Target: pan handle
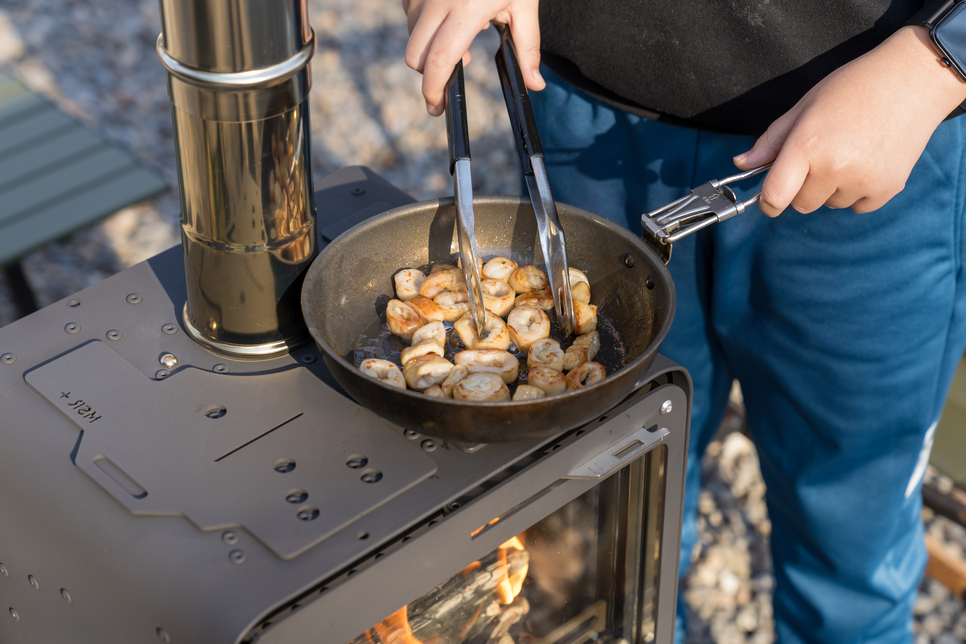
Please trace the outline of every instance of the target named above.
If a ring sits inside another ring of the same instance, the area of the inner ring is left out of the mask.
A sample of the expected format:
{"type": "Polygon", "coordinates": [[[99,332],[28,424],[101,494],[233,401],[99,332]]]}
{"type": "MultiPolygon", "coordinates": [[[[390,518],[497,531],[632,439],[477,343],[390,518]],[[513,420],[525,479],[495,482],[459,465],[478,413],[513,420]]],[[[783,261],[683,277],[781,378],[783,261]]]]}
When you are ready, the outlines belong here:
{"type": "Polygon", "coordinates": [[[450,170],[451,176],[454,172],[457,160],[470,160],[470,150],[464,81],[463,63],[459,60],[446,86],[446,105],[445,109],[450,161],[450,170]]]}

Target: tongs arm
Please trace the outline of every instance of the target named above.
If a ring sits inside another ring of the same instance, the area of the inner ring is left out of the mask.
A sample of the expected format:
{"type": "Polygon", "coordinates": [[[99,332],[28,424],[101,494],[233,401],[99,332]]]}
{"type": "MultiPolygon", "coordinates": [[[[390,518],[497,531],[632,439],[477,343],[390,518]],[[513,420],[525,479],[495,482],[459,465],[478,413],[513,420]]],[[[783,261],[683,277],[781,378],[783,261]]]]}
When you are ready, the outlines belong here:
{"type": "Polygon", "coordinates": [[[756,175],[771,167],[771,163],[719,180],[712,180],[691,190],[690,194],[642,216],[645,238],[649,240],[666,262],[670,260],[671,244],[688,235],[712,224],[726,220],[745,211],[747,207],[757,202],[761,195],[760,191],[748,199],[741,201],[727,184],[734,183],[756,175]]]}
{"type": "Polygon", "coordinates": [[[576,326],[566,252],[566,242],[551,191],[544,161],[544,157],[537,132],[536,123],[510,31],[505,25],[494,23],[501,37],[500,46],[495,56],[496,64],[521,165],[533,207],[541,246],[559,325],[563,334],[568,337],[576,326]]]}

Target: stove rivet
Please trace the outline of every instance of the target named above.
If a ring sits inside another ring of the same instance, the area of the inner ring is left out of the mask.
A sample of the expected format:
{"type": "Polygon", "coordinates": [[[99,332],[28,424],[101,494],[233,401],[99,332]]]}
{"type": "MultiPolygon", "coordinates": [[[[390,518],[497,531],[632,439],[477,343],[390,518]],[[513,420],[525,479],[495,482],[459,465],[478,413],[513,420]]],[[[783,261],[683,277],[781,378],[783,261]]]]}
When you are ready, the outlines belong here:
{"type": "Polygon", "coordinates": [[[428,439],[421,442],[421,448],[427,452],[432,452],[434,451],[439,447],[436,441],[432,439],[428,439]]]}
{"type": "Polygon", "coordinates": [[[72,308],[80,306],[81,302],[80,301],[75,299],[68,302],[68,306],[72,308]]]}
{"type": "Polygon", "coordinates": [[[163,333],[170,335],[177,333],[177,327],[173,324],[166,324],[161,327],[163,333]]]}
{"type": "Polygon", "coordinates": [[[109,330],[106,335],[107,339],[112,341],[116,341],[122,338],[123,334],[118,330],[109,330]]]}
{"type": "Polygon", "coordinates": [[[274,470],[279,473],[289,473],[295,469],[296,465],[295,461],[290,459],[281,459],[276,462],[274,466],[274,470]]]}
{"type": "Polygon", "coordinates": [[[646,278],[645,283],[646,287],[650,290],[652,291],[655,286],[655,281],[654,276],[650,275],[646,278]]]}
{"type": "Polygon", "coordinates": [[[15,609],[11,607],[9,610],[10,614],[14,619],[14,620],[18,622],[20,621],[20,617],[16,610],[15,609]]]}
{"type": "Polygon", "coordinates": [[[308,494],[306,491],[298,489],[293,489],[288,492],[285,498],[288,503],[296,504],[300,503],[304,503],[308,498],[308,494]]]}
{"type": "Polygon", "coordinates": [[[217,364],[213,366],[212,371],[216,373],[228,373],[230,370],[228,366],[224,364],[217,364]]]}
{"type": "Polygon", "coordinates": [[[297,519],[304,521],[311,521],[315,519],[319,516],[320,512],[318,509],[312,506],[305,506],[299,509],[297,513],[297,519]]]}
{"type": "Polygon", "coordinates": [[[360,478],[362,481],[368,484],[376,483],[382,480],[383,474],[378,470],[373,469],[363,472],[360,478]]]}
{"type": "Polygon", "coordinates": [[[173,368],[178,365],[178,358],[172,354],[166,353],[159,357],[159,363],[164,367],[169,369],[173,368]]]}
{"type": "Polygon", "coordinates": [[[10,575],[9,574],[6,568],[3,564],[0,564],[0,572],[4,577],[8,577],[10,575]]]}
{"type": "Polygon", "coordinates": [[[411,439],[415,439],[420,437],[419,433],[413,430],[409,429],[405,429],[404,432],[404,436],[407,438],[411,439]]]}
{"type": "Polygon", "coordinates": [[[30,584],[34,589],[39,591],[40,589],[40,585],[38,580],[32,575],[28,575],[28,580],[30,584]]]}
{"type": "Polygon", "coordinates": [[[4,353],[0,358],[0,363],[7,365],[15,363],[17,358],[14,354],[10,353],[4,353]]]}
{"type": "Polygon", "coordinates": [[[302,356],[300,361],[305,364],[312,364],[316,362],[317,358],[314,354],[309,353],[302,356]]]}
{"type": "Polygon", "coordinates": [[[453,502],[449,504],[449,509],[454,511],[459,509],[461,507],[461,503],[459,502],[453,502]]]}
{"type": "Polygon", "coordinates": [[[159,627],[156,630],[156,634],[159,640],[165,644],[170,644],[171,639],[167,632],[163,629],[159,627]]]}
{"type": "Polygon", "coordinates": [[[74,334],[78,333],[81,329],[80,325],[75,323],[68,323],[65,327],[65,331],[69,334],[74,334]]]}
{"type": "Polygon", "coordinates": [[[160,369],[162,370],[158,370],[155,374],[155,379],[160,380],[164,379],[170,375],[169,371],[165,369],[160,369]]]}
{"type": "Polygon", "coordinates": [[[660,410],[661,414],[665,415],[670,413],[673,409],[672,400],[667,400],[662,403],[660,410]]]}
{"type": "Polygon", "coordinates": [[[356,196],[360,196],[364,194],[365,194],[365,188],[360,186],[356,186],[351,189],[351,193],[356,196]]]}
{"type": "Polygon", "coordinates": [[[239,539],[236,533],[230,530],[224,532],[221,537],[223,542],[227,545],[234,545],[238,543],[239,539]]]}
{"type": "Polygon", "coordinates": [[[139,304],[142,300],[142,297],[136,293],[131,293],[126,298],[126,302],[133,305],[139,304]]]}
{"type": "Polygon", "coordinates": [[[624,255],[623,261],[626,267],[633,268],[635,264],[635,259],[630,253],[624,255]]]}
{"type": "Polygon", "coordinates": [[[71,604],[72,602],[72,598],[71,596],[66,589],[62,588],[60,590],[60,594],[67,604],[71,604]]]}
{"type": "Polygon", "coordinates": [[[240,550],[233,550],[229,555],[230,560],[233,564],[238,565],[244,564],[247,558],[244,552],[240,550]]]}

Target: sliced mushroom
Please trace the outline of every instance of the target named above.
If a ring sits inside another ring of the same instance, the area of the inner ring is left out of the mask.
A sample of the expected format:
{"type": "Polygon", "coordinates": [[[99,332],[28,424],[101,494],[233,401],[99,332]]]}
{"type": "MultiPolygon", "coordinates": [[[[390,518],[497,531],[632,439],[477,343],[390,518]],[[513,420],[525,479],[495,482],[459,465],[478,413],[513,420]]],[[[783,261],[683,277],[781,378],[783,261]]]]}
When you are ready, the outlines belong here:
{"type": "Polygon", "coordinates": [[[522,384],[517,387],[517,388],[512,397],[512,401],[525,400],[533,400],[541,398],[547,395],[543,390],[535,386],[522,384]]]}
{"type": "Polygon", "coordinates": [[[469,371],[464,365],[459,364],[455,364],[446,379],[440,385],[446,397],[451,399],[453,396],[453,389],[457,383],[468,375],[469,371]]]}
{"type": "Polygon", "coordinates": [[[518,295],[515,301],[515,307],[528,306],[534,306],[545,311],[549,311],[554,309],[553,295],[548,288],[538,290],[518,295]]]}
{"type": "Polygon", "coordinates": [[[435,355],[440,357],[444,357],[444,350],[443,346],[434,340],[428,340],[428,341],[410,346],[402,350],[400,357],[400,362],[404,367],[410,360],[426,355],[435,355]]]}
{"type": "Polygon", "coordinates": [[[388,301],[386,313],[387,321],[390,331],[394,334],[406,340],[410,340],[417,329],[424,324],[423,320],[415,308],[406,303],[396,299],[388,301]]]}
{"type": "Polygon", "coordinates": [[[563,373],[557,370],[546,367],[532,367],[528,370],[527,379],[529,384],[539,388],[544,391],[547,395],[551,395],[564,392],[567,388],[567,380],[563,373]]]}
{"type": "Polygon", "coordinates": [[[588,361],[583,363],[571,371],[566,377],[568,389],[578,389],[593,384],[602,380],[606,377],[606,371],[603,365],[592,361],[588,361]]]}
{"type": "Polygon", "coordinates": [[[546,338],[535,342],[529,347],[527,363],[529,367],[546,367],[561,371],[563,368],[565,353],[557,340],[550,338],[546,338]]]}
{"type": "Polygon", "coordinates": [[[516,269],[511,275],[508,282],[517,294],[525,293],[547,288],[549,284],[549,280],[543,270],[536,266],[531,264],[527,264],[516,269]]]}
{"type": "Polygon", "coordinates": [[[519,370],[519,361],[514,355],[506,351],[491,349],[464,350],[454,356],[455,363],[466,367],[470,374],[484,372],[497,374],[508,384],[513,383],[517,378],[519,370]]]}
{"type": "Polygon", "coordinates": [[[450,373],[454,365],[447,360],[435,355],[424,355],[410,360],[402,369],[403,375],[409,388],[419,391],[423,391],[433,385],[442,383],[450,373]]]}
{"type": "Polygon", "coordinates": [[[600,337],[598,332],[595,330],[577,337],[572,344],[565,352],[563,360],[563,371],[570,371],[583,363],[595,358],[600,348],[600,337]]]}
{"type": "Polygon", "coordinates": [[[509,332],[503,320],[499,317],[487,311],[485,315],[485,336],[481,339],[478,334],[473,319],[468,313],[454,323],[454,329],[467,349],[496,349],[505,350],[509,348],[510,344],[509,332]]]}
{"type": "Polygon", "coordinates": [[[441,293],[445,291],[460,292],[466,292],[467,288],[465,280],[460,270],[454,267],[449,269],[437,270],[435,266],[420,287],[420,295],[432,299],[436,297],[441,293]]]}
{"type": "Polygon", "coordinates": [[[573,305],[576,322],[573,331],[573,335],[582,335],[590,332],[596,329],[597,321],[597,305],[589,305],[573,299],[573,305]]]}
{"type": "Polygon", "coordinates": [[[442,309],[445,321],[454,322],[469,312],[469,297],[468,292],[460,292],[444,291],[436,296],[433,301],[442,309]]]}
{"type": "Polygon", "coordinates": [[[419,327],[413,334],[411,339],[412,345],[415,345],[432,340],[437,342],[440,346],[445,347],[447,342],[446,329],[442,321],[434,321],[419,327]]]}
{"type": "Polygon", "coordinates": [[[591,298],[591,294],[589,284],[586,282],[579,282],[572,285],[571,289],[572,297],[574,300],[589,304],[591,298]]]}
{"type": "Polygon", "coordinates": [[[482,402],[510,401],[510,393],[506,383],[497,374],[480,372],[470,374],[458,382],[454,388],[453,395],[454,399],[482,402]]]}
{"type": "Polygon", "coordinates": [[[408,268],[398,271],[394,276],[394,282],[396,295],[399,300],[405,301],[419,295],[419,289],[421,285],[426,278],[426,275],[417,269],[408,268]]]}
{"type": "Polygon", "coordinates": [[[359,364],[360,371],[365,375],[375,379],[388,385],[402,389],[406,389],[406,382],[404,377],[398,366],[387,360],[373,358],[364,360],[359,364]]]}
{"type": "Polygon", "coordinates": [[[538,307],[525,306],[513,309],[506,320],[511,340],[521,352],[528,352],[534,342],[550,337],[550,321],[548,315],[538,307]]]}
{"type": "Polygon", "coordinates": [[[447,398],[447,397],[440,385],[433,385],[422,392],[425,395],[432,397],[443,398],[447,398]]]}
{"type": "Polygon", "coordinates": [[[505,257],[494,257],[485,263],[482,270],[482,279],[495,279],[507,282],[512,274],[518,267],[517,263],[505,257]]]}
{"type": "Polygon", "coordinates": [[[495,279],[484,279],[481,284],[482,290],[482,295],[485,309],[500,317],[506,317],[514,307],[515,298],[515,294],[513,290],[507,282],[495,279]]]}

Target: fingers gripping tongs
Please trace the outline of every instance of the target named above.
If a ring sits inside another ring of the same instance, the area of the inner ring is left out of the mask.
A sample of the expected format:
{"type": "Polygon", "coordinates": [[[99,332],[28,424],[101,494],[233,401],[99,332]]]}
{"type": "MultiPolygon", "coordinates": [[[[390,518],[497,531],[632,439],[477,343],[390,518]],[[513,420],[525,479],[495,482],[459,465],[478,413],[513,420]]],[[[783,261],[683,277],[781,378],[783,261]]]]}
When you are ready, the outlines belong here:
{"type": "Polygon", "coordinates": [[[555,203],[552,196],[538,134],[527,91],[510,31],[505,25],[494,23],[501,37],[500,47],[495,56],[498,71],[517,148],[536,219],[540,242],[559,325],[564,337],[571,335],[576,323],[573,306],[564,232],[560,224],[555,203]]]}
{"type": "Polygon", "coordinates": [[[713,180],[691,190],[690,194],[642,216],[642,224],[644,228],[644,238],[666,263],[670,260],[672,243],[696,231],[744,212],[747,207],[757,202],[761,195],[760,191],[747,200],[741,201],[727,184],[733,183],[756,175],[768,169],[772,164],[767,164],[754,169],[719,180],[713,180]]]}

